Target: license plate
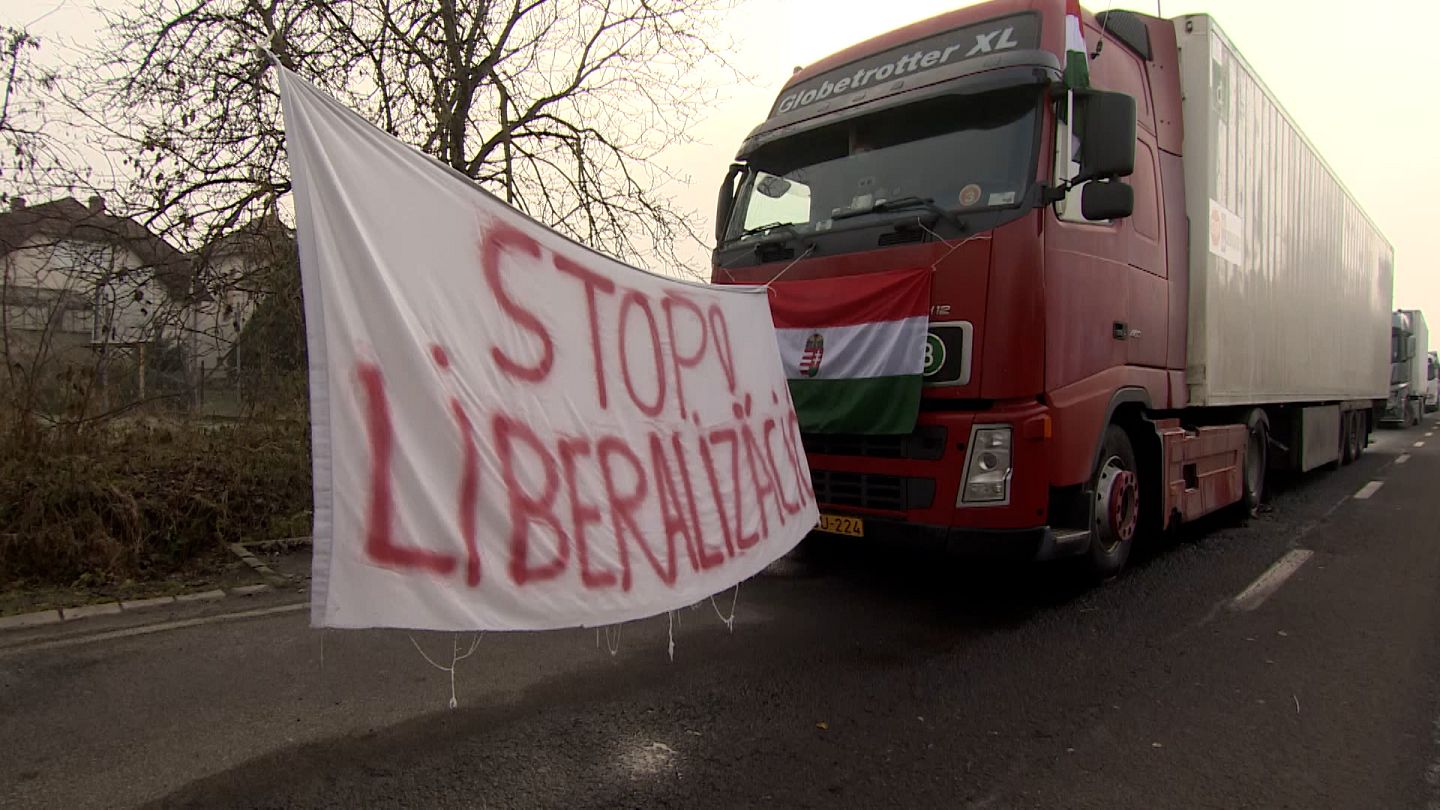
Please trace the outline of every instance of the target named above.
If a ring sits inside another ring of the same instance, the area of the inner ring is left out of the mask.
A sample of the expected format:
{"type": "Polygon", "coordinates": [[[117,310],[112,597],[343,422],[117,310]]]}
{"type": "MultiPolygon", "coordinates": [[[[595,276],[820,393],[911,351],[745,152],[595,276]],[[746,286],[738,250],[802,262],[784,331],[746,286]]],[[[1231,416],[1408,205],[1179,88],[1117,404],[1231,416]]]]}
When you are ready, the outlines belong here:
{"type": "Polygon", "coordinates": [[[819,523],[817,527],[819,531],[855,537],[864,537],[863,520],[855,517],[832,515],[821,515],[819,523]]]}

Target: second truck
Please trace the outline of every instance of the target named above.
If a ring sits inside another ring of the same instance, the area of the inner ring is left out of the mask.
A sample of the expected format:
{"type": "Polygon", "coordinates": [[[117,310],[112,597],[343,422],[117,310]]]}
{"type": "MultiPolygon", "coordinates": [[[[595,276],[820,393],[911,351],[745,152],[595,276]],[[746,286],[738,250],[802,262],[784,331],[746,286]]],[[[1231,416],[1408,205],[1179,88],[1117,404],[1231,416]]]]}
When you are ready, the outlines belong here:
{"type": "Polygon", "coordinates": [[[1391,352],[1389,397],[1381,420],[1387,426],[1410,427],[1420,424],[1423,414],[1432,410],[1432,389],[1436,380],[1434,362],[1428,348],[1428,330],[1423,313],[1419,310],[1396,309],[1391,317],[1391,352]]]}
{"type": "Polygon", "coordinates": [[[1119,572],[1138,538],[1221,509],[1254,510],[1263,498],[1267,469],[1337,466],[1360,455],[1388,400],[1393,251],[1383,235],[1213,20],[1204,15],[1164,19],[1126,11],[1080,15],[1088,82],[1066,82],[1065,0],[994,0],[897,29],[798,70],[743,145],[720,193],[712,281],[745,284],[849,276],[918,267],[934,268],[928,346],[946,361],[928,364],[917,428],[907,435],[803,435],[821,513],[854,519],[828,522],[858,535],[928,535],[960,551],[1037,559],[1079,556],[1101,578],[1119,572]],[[885,177],[890,188],[848,194],[858,178],[885,177]]]}

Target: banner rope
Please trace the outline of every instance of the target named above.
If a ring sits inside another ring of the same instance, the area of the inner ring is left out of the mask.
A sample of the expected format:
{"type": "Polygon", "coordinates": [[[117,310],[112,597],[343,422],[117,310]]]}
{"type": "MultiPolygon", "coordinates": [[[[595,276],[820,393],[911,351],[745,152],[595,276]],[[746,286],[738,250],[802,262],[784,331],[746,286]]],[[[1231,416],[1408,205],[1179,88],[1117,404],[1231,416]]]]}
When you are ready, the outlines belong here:
{"type": "Polygon", "coordinates": [[[786,273],[797,264],[813,252],[816,247],[812,243],[801,255],[797,257],[778,273],[766,282],[764,286],[773,294],[773,289],[771,289],[771,285],[780,279],[786,273]]]}
{"type": "Polygon", "coordinates": [[[713,595],[709,597],[710,603],[716,614],[725,625],[728,631],[733,633],[734,622],[736,613],[740,585],[738,582],[734,589],[730,611],[730,615],[728,618],[723,615],[716,604],[713,595]]]}
{"type": "Polygon", "coordinates": [[[468,650],[463,655],[459,651],[459,633],[455,634],[452,640],[452,663],[447,667],[436,663],[420,646],[411,634],[406,634],[409,640],[425,661],[438,670],[448,673],[451,693],[449,703],[449,708],[454,709],[458,707],[455,680],[455,671],[459,662],[464,660],[474,654],[484,634],[482,631],[476,635],[472,641],[468,650]]]}
{"type": "Polygon", "coordinates": [[[933,263],[929,268],[932,273],[939,267],[937,266],[967,242],[979,236],[979,234],[973,234],[953,244],[942,237],[930,228],[924,224],[923,220],[917,217],[916,223],[922,229],[950,249],[933,263]]]}

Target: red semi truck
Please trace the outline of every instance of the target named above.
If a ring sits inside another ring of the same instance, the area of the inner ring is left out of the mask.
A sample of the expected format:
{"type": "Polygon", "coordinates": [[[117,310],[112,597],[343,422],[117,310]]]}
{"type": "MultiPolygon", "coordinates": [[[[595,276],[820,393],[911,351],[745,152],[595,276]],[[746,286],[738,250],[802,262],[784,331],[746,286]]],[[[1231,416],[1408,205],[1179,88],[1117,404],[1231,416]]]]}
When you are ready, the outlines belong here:
{"type": "Polygon", "coordinates": [[[720,192],[712,281],[747,284],[844,276],[920,267],[934,269],[924,392],[916,429],[901,436],[804,434],[824,528],[849,534],[926,536],[962,552],[1039,559],[1079,556],[1102,578],[1121,570],[1137,537],[1228,507],[1254,511],[1263,497],[1267,469],[1337,466],[1361,454],[1387,399],[1393,252],[1390,245],[1214,22],[1205,15],[1163,19],[1127,11],[1081,15],[1089,85],[1065,82],[1065,0],[994,0],[891,31],[795,72],[763,122],[746,138],[720,192]]]}

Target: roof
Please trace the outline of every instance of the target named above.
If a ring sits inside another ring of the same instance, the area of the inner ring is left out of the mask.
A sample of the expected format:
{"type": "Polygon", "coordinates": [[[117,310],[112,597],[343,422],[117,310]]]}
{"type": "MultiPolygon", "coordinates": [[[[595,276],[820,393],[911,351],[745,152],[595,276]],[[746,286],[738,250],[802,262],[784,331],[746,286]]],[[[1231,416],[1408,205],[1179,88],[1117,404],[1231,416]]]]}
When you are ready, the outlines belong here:
{"type": "Polygon", "coordinates": [[[16,207],[0,214],[0,257],[24,247],[38,234],[61,239],[108,244],[125,249],[140,259],[173,298],[184,300],[190,296],[193,274],[193,261],[167,241],[133,219],[108,213],[104,208],[103,201],[95,198],[93,208],[69,197],[37,205],[16,207]]]}
{"type": "Polygon", "coordinates": [[[296,249],[295,232],[281,222],[273,211],[265,215],[252,219],[211,242],[208,249],[202,249],[199,254],[214,257],[246,254],[252,257],[271,258],[280,254],[293,254],[296,249]]]}

